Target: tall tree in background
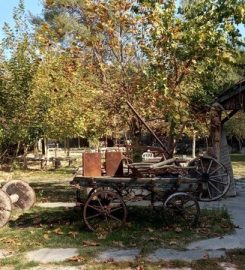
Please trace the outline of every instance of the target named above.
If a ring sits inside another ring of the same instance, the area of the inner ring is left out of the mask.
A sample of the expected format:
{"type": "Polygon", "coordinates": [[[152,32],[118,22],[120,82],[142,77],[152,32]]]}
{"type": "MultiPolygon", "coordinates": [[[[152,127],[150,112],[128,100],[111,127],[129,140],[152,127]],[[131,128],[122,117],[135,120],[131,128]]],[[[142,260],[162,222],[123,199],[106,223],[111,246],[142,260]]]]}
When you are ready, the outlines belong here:
{"type": "Polygon", "coordinates": [[[23,19],[23,1],[15,11],[16,29],[15,33],[6,25],[4,45],[8,50],[0,60],[0,89],[4,102],[0,103],[1,127],[0,137],[3,141],[7,134],[13,143],[21,141],[25,145],[35,137],[43,135],[59,139],[77,136],[88,136],[95,139],[105,135],[112,135],[128,129],[131,117],[124,100],[130,100],[141,114],[148,120],[152,117],[163,121],[158,133],[166,138],[169,156],[173,154],[176,143],[185,129],[203,131],[199,123],[205,123],[208,104],[220,90],[239,78],[240,74],[237,69],[242,58],[241,50],[243,43],[235,25],[244,22],[244,14],[243,1],[237,0],[218,1],[210,0],[195,1],[179,9],[179,14],[176,14],[176,2],[172,0],[163,1],[101,0],[97,1],[85,0],[45,0],[43,18],[33,18],[32,21],[35,25],[35,36],[29,35],[23,19]],[[14,111],[10,109],[9,103],[14,104],[14,111]],[[6,124],[10,130],[6,132],[6,124]]]}
{"type": "Polygon", "coordinates": [[[27,24],[24,18],[24,6],[22,0],[19,5],[14,11],[13,17],[15,21],[15,26],[12,30],[6,23],[4,27],[5,36],[0,45],[2,53],[0,84],[0,94],[1,98],[0,103],[0,111],[1,149],[1,153],[13,155],[17,155],[20,148],[24,148],[24,153],[27,154],[28,148],[39,135],[39,125],[32,117],[32,106],[29,99],[32,94],[32,89],[33,77],[38,66],[38,61],[35,53],[35,49],[32,43],[31,37],[29,36],[27,24]]]}
{"type": "Polygon", "coordinates": [[[152,89],[158,89],[162,96],[159,101],[159,107],[169,124],[169,149],[174,149],[174,141],[183,128],[187,123],[194,122],[193,113],[195,113],[196,122],[205,120],[206,116],[203,111],[210,101],[223,87],[228,85],[238,78],[238,76],[233,76],[233,71],[238,55],[238,46],[243,45],[240,34],[235,25],[244,22],[244,7],[241,1],[198,1],[180,10],[179,16],[176,16],[176,8],[175,1],[170,0],[163,3],[149,1],[145,1],[141,9],[146,22],[145,33],[142,40],[142,47],[148,60],[149,66],[149,82],[152,78],[152,89]]]}
{"type": "Polygon", "coordinates": [[[142,55],[140,58],[139,47],[136,38],[137,27],[138,22],[133,11],[134,1],[72,1],[69,0],[65,1],[46,1],[44,12],[44,20],[35,18],[34,22],[38,25],[37,32],[40,39],[47,40],[47,44],[55,47],[71,49],[76,49],[82,58],[84,66],[89,67],[91,74],[94,74],[100,80],[101,94],[101,103],[108,112],[110,116],[107,122],[107,127],[109,134],[116,130],[119,125],[122,129],[127,121],[126,109],[123,100],[125,98],[132,99],[132,91],[135,95],[135,85],[140,83],[141,76],[143,72],[141,64],[142,60],[142,55]]]}

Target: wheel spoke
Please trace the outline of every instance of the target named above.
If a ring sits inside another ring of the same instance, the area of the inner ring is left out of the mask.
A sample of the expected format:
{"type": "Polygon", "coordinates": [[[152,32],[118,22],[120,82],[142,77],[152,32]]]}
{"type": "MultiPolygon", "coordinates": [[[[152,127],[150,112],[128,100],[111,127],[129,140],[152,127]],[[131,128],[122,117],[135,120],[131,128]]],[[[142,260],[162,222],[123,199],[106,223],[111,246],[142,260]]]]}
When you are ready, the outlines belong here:
{"type": "Polygon", "coordinates": [[[112,213],[121,209],[123,209],[123,207],[121,205],[120,207],[111,209],[110,213],[112,213]]]}
{"type": "Polygon", "coordinates": [[[107,216],[105,216],[106,221],[108,229],[110,230],[108,231],[111,231],[111,227],[109,222],[107,216]]]}
{"type": "Polygon", "coordinates": [[[219,167],[215,169],[215,170],[210,173],[210,175],[212,175],[220,169],[223,167],[220,165],[219,166],[219,167]]]}
{"type": "Polygon", "coordinates": [[[213,160],[211,160],[208,168],[207,173],[209,173],[211,167],[213,162],[213,160]]]}
{"type": "Polygon", "coordinates": [[[209,183],[219,194],[223,192],[217,188],[212,182],[209,182],[209,183]]]}
{"type": "Polygon", "coordinates": [[[198,170],[194,170],[201,176],[202,175],[198,170]]]}
{"type": "Polygon", "coordinates": [[[105,209],[104,208],[99,198],[97,196],[97,201],[99,202],[101,209],[105,209]]]}
{"type": "Polygon", "coordinates": [[[115,220],[120,222],[121,224],[122,221],[116,217],[110,214],[108,214],[109,217],[115,220]]]}
{"type": "Polygon", "coordinates": [[[208,183],[207,182],[207,187],[209,198],[212,199],[211,191],[210,191],[208,183]]]}
{"type": "MultiPolygon", "coordinates": [[[[101,208],[98,208],[89,204],[87,206],[99,212],[101,212],[101,208]]],[[[103,210],[103,207],[102,208],[103,210]]]]}
{"type": "Polygon", "coordinates": [[[225,172],[224,174],[216,175],[208,177],[211,179],[220,177],[227,176],[227,174],[225,172]]]}
{"type": "Polygon", "coordinates": [[[213,182],[224,185],[227,185],[229,183],[226,183],[213,179],[210,178],[209,181],[213,182]]]}
{"type": "Polygon", "coordinates": [[[202,170],[203,174],[205,172],[204,169],[203,163],[202,159],[200,159],[202,170]]]}
{"type": "Polygon", "coordinates": [[[97,214],[86,217],[87,219],[91,219],[102,215],[101,214],[100,212],[99,214],[97,214]]]}

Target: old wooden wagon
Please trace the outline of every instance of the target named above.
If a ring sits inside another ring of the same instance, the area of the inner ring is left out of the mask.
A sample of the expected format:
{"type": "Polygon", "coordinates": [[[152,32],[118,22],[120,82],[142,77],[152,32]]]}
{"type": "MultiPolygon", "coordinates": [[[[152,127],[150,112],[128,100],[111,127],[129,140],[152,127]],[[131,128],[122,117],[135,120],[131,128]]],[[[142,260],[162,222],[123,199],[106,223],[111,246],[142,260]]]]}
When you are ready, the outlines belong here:
{"type": "Polygon", "coordinates": [[[163,213],[172,220],[179,221],[186,226],[192,226],[197,223],[200,213],[200,209],[198,201],[211,201],[216,200],[225,195],[229,188],[230,184],[230,177],[225,167],[215,159],[211,157],[204,156],[191,160],[187,166],[181,166],[182,160],[175,158],[156,163],[127,163],[127,160],[122,158],[121,162],[125,163],[121,176],[111,176],[107,175],[97,176],[85,176],[78,172],[70,184],[77,189],[77,202],[82,206],[83,212],[83,219],[88,228],[93,231],[104,230],[111,231],[124,225],[127,219],[127,206],[134,201],[143,200],[149,200],[152,208],[163,213]],[[80,191],[84,188],[92,188],[84,201],[80,198],[80,191]]]}

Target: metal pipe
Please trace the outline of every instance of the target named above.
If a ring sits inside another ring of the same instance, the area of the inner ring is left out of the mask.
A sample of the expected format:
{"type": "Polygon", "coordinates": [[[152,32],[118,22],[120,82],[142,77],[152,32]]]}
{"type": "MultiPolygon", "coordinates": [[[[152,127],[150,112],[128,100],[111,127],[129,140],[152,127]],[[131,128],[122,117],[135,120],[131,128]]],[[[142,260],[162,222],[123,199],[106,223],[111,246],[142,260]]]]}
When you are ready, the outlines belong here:
{"type": "MultiPolygon", "coordinates": [[[[131,109],[137,117],[142,123],[146,128],[153,136],[161,146],[165,152],[166,152],[168,156],[169,154],[169,153],[162,141],[161,141],[155,133],[147,124],[144,120],[138,113],[129,101],[126,101],[126,102],[131,109]]],[[[166,159],[166,157],[164,153],[163,154],[165,161],[166,159]]]]}

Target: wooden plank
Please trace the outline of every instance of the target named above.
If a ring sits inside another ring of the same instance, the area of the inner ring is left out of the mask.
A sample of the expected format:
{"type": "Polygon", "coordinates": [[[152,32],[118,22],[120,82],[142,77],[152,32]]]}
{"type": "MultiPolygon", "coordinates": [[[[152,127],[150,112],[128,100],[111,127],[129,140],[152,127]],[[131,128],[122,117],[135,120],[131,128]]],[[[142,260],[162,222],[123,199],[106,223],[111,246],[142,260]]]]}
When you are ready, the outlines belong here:
{"type": "Polygon", "coordinates": [[[112,177],[92,177],[76,176],[70,184],[73,185],[79,185],[84,187],[105,186],[110,187],[124,185],[127,187],[143,187],[143,189],[146,185],[159,186],[166,184],[185,183],[196,183],[198,179],[185,177],[167,178],[162,177],[144,178],[134,178],[112,177]]]}

